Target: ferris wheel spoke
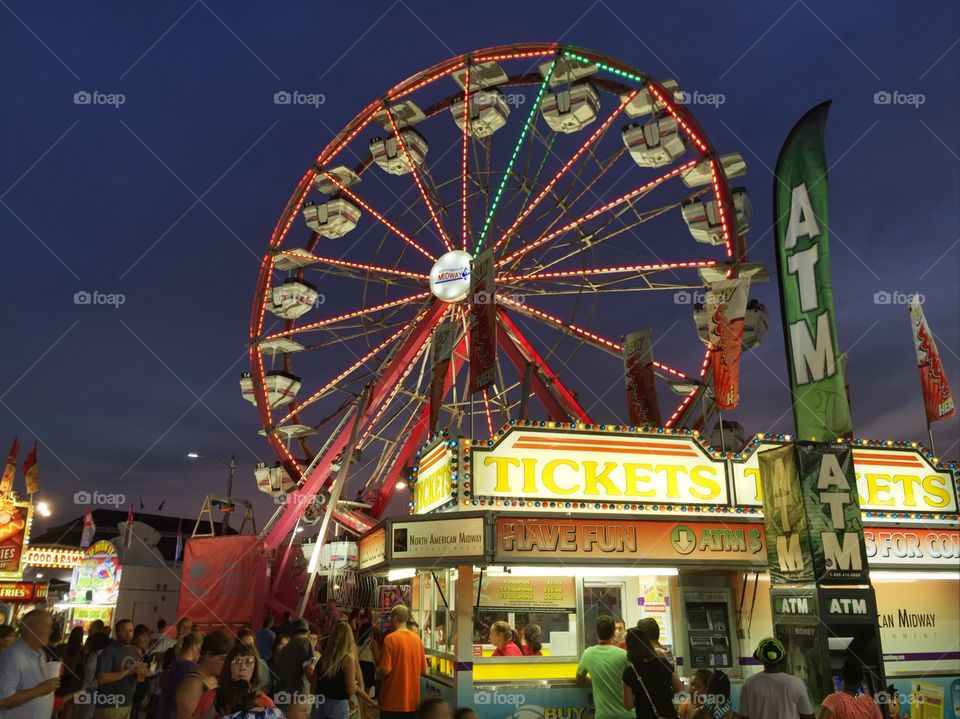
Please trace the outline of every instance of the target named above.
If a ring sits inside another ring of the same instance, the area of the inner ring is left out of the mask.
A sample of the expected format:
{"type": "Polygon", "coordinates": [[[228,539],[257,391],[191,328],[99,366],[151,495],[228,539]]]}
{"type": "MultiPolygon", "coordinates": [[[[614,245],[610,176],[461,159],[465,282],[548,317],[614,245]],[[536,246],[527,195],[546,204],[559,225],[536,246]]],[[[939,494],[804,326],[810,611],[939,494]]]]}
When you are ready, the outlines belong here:
{"type": "Polygon", "coordinates": [[[312,264],[324,264],[344,268],[383,275],[389,277],[399,277],[424,281],[429,281],[429,275],[384,266],[380,266],[315,255],[299,250],[292,250],[279,253],[303,261],[308,261],[312,264]]]}
{"type": "Polygon", "coordinates": [[[530,371],[531,388],[541,401],[553,420],[560,421],[574,420],[590,423],[589,417],[574,395],[563,383],[560,378],[549,366],[546,361],[523,334],[502,308],[498,308],[497,320],[502,330],[501,345],[522,378],[526,378],[526,373],[530,371]]]}
{"type": "Polygon", "coordinates": [[[469,61],[465,67],[464,82],[463,107],[462,150],[461,172],[462,180],[461,207],[462,240],[461,249],[466,252],[468,245],[468,235],[469,231],[468,218],[468,182],[469,178],[468,165],[469,141],[470,93],[471,67],[469,61]]]}
{"type": "Polygon", "coordinates": [[[539,237],[519,248],[511,254],[495,263],[497,267],[515,261],[533,250],[590,220],[622,204],[649,192],[656,187],[688,170],[699,163],[695,159],[677,167],[663,175],[581,216],[553,231],[539,237]]]}
{"type": "Polygon", "coordinates": [[[710,379],[711,372],[710,365],[710,350],[706,349],[704,354],[699,373],[699,380],[685,395],[678,406],[665,423],[665,427],[686,426],[693,429],[702,429],[714,411],[711,401],[709,411],[706,407],[708,400],[708,391],[712,383],[710,379]],[[704,405],[701,410],[700,417],[696,417],[695,406],[697,398],[701,400],[704,405]],[[694,423],[685,422],[688,418],[695,418],[694,423]]]}
{"type": "Polygon", "coordinates": [[[281,425],[288,421],[293,415],[322,398],[330,392],[341,382],[374,358],[380,352],[396,341],[405,334],[409,335],[416,327],[421,326],[430,313],[429,308],[435,304],[431,302],[426,310],[422,311],[410,322],[406,324],[368,352],[316,392],[295,407],[292,411],[276,422],[277,425],[281,425]]]}
{"type": "Polygon", "coordinates": [[[507,183],[512,173],[514,165],[531,127],[538,112],[542,98],[547,89],[558,59],[554,57],[545,74],[526,118],[523,128],[513,149],[506,169],[504,172],[497,190],[486,214],[483,226],[474,251],[474,257],[478,254],[483,245],[507,183]]]}
{"type": "Polygon", "coordinates": [[[667,262],[596,268],[586,268],[571,270],[548,272],[540,271],[519,275],[502,274],[497,276],[497,281],[514,283],[534,280],[538,281],[576,277],[588,277],[598,275],[630,273],[646,273],[667,270],[712,267],[718,264],[716,260],[707,260],[703,261],[689,261],[667,262]]]}
{"type": "Polygon", "coordinates": [[[264,337],[260,342],[265,342],[291,336],[303,332],[312,331],[345,321],[377,312],[412,303],[430,296],[430,292],[422,292],[407,297],[366,308],[324,319],[305,325],[294,327],[264,337]]]}
{"type": "Polygon", "coordinates": [[[493,246],[494,251],[509,238],[523,221],[553,189],[559,181],[567,172],[594,144],[599,138],[603,136],[614,120],[633,99],[640,90],[635,88],[620,104],[588,138],[581,146],[560,169],[541,191],[539,195],[524,208],[507,230],[493,246]]]}
{"type": "MultiPolygon", "coordinates": [[[[581,338],[588,343],[617,357],[621,357],[623,350],[622,345],[605,338],[591,331],[560,319],[554,316],[507,297],[498,297],[497,301],[510,307],[522,314],[568,334],[581,338]]],[[[652,361],[653,366],[658,370],[675,379],[688,379],[687,375],[681,371],[657,361],[652,361]]]]}
{"type": "Polygon", "coordinates": [[[398,144],[401,149],[410,168],[411,174],[438,233],[448,251],[454,249],[434,206],[421,179],[420,174],[397,124],[389,105],[385,105],[386,115],[398,144]]]}
{"type": "Polygon", "coordinates": [[[397,227],[380,213],[375,210],[367,203],[341,183],[336,177],[329,173],[324,173],[329,180],[337,187],[341,194],[347,197],[357,204],[406,243],[415,249],[432,262],[436,262],[436,257],[430,253],[397,227]]]}

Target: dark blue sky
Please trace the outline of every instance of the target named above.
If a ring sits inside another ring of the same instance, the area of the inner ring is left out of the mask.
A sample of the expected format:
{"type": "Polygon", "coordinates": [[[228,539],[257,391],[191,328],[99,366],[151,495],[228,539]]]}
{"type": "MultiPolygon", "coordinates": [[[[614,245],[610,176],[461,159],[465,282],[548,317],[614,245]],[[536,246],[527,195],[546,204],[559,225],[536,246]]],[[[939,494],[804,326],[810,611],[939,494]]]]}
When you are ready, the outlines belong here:
{"type": "MultiPolygon", "coordinates": [[[[855,433],[868,438],[924,439],[923,414],[905,304],[875,304],[875,294],[920,292],[955,390],[960,382],[958,302],[960,131],[958,100],[960,9],[956,2],[841,4],[824,2],[654,3],[570,2],[461,5],[446,2],[218,3],[200,1],[149,5],[108,2],[95,5],[6,3],[0,9],[4,110],[0,120],[0,229],[8,297],[3,315],[5,350],[0,358],[0,442],[40,440],[43,494],[54,502],[57,521],[82,512],[71,501],[75,491],[118,492],[169,512],[196,513],[204,490],[224,491],[221,467],[185,460],[188,449],[241,460],[237,495],[254,496],[252,465],[257,458],[272,461],[252,408],[240,398],[237,379],[246,366],[245,341],[259,260],[281,207],[304,170],[333,134],[374,98],[401,79],[457,53],[509,42],[554,40],[604,51],[662,80],[675,76],[685,90],[724,94],[725,104],[692,108],[716,146],[745,155],[755,208],[750,255],[773,270],[769,169],[790,126],[812,105],[833,98],[827,136],[831,199],[830,226],[840,343],[849,353],[855,433]],[[275,105],[271,98],[280,89],[324,94],[320,108],[275,105]],[[122,307],[76,305],[73,296],[82,290],[124,294],[122,307]],[[879,91],[923,94],[923,105],[877,105],[873,97],[879,91]],[[75,92],[123,94],[121,106],[75,104],[75,92]]],[[[734,414],[748,431],[792,430],[775,286],[762,284],[752,292],[770,307],[771,329],[761,350],[744,359],[742,405],[734,414]]],[[[957,418],[936,426],[938,450],[957,456],[957,418]]],[[[672,307],[678,319],[692,328],[687,307],[672,307]]],[[[330,285],[327,294],[355,291],[330,285]]],[[[271,505],[260,503],[262,524],[271,505]]],[[[694,371],[695,353],[682,368],[694,371]]]]}

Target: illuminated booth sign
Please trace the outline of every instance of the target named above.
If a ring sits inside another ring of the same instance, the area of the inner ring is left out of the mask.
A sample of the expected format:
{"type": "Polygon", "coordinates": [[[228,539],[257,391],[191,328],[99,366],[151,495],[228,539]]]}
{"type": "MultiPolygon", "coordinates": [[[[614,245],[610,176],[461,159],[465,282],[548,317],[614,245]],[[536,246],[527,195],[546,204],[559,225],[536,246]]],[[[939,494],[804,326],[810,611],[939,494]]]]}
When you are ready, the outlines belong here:
{"type": "Polygon", "coordinates": [[[49,582],[12,582],[2,581],[0,584],[0,602],[5,603],[14,603],[31,604],[44,603],[48,597],[49,587],[49,582]]]}
{"type": "MultiPolygon", "coordinates": [[[[955,480],[951,472],[937,468],[920,448],[854,447],[852,448],[860,505],[863,511],[927,513],[956,513],[958,509],[955,480]]],[[[775,448],[783,444],[761,442],[757,450],[742,462],[731,462],[732,476],[736,504],[740,506],[762,506],[762,498],[758,455],[759,451],[775,448]]]]}
{"type": "Polygon", "coordinates": [[[5,497],[0,499],[0,578],[11,579],[21,579],[26,551],[29,540],[29,532],[31,520],[31,504],[15,502],[5,497]]]}
{"type": "Polygon", "coordinates": [[[565,431],[536,431],[514,430],[508,432],[491,447],[473,447],[473,485],[475,494],[488,497],[641,503],[654,501],[671,505],[729,505],[724,463],[713,460],[697,439],[690,437],[653,437],[645,435],[613,433],[588,434],[565,431]]]}
{"type": "MultiPolygon", "coordinates": [[[[790,441],[764,440],[761,435],[740,452],[721,452],[696,432],[685,430],[641,430],[619,426],[572,426],[556,422],[525,422],[506,427],[488,441],[437,437],[422,449],[409,505],[414,515],[455,509],[511,511],[629,511],[644,514],[745,515],[760,516],[763,503],[758,456],[764,450],[795,444],[790,441]]],[[[926,455],[926,451],[915,445],[860,441],[849,443],[860,508],[867,518],[922,522],[956,521],[958,510],[955,470],[926,455]]]]}
{"type": "Polygon", "coordinates": [[[88,550],[85,557],[78,567],[74,569],[69,594],[69,602],[88,602],[96,604],[115,604],[118,596],[122,569],[115,546],[110,541],[103,540],[95,542],[88,550]]]}

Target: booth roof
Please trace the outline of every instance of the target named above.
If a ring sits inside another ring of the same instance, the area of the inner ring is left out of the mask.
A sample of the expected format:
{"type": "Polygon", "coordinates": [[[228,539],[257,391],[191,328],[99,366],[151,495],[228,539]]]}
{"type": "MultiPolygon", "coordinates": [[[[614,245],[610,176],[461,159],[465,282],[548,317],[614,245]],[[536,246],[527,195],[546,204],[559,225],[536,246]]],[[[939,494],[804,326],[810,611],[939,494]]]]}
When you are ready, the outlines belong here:
{"type": "MultiPolygon", "coordinates": [[[[176,538],[178,526],[182,526],[184,542],[190,538],[196,523],[196,517],[186,518],[144,513],[134,511],[134,520],[148,525],[161,534],[157,549],[166,561],[174,561],[176,549],[176,538]]],[[[47,527],[43,533],[34,533],[30,539],[31,546],[49,546],[79,548],[83,526],[84,515],[83,514],[60,525],[47,527]]],[[[119,525],[127,520],[128,510],[96,509],[91,511],[96,528],[95,540],[119,540],[120,535],[119,525]]],[[[200,527],[201,532],[209,532],[209,525],[205,520],[200,527]]],[[[214,526],[217,536],[221,534],[221,524],[215,521],[214,526]]],[[[237,534],[235,529],[229,528],[227,534],[237,534]]]]}

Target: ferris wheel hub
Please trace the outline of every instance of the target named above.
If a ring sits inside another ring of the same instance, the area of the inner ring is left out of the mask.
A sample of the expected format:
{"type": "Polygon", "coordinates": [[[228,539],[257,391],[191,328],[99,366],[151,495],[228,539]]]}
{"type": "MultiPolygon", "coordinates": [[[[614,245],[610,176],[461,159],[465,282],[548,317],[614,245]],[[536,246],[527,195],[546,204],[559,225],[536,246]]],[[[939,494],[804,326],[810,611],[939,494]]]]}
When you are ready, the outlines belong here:
{"type": "Polygon", "coordinates": [[[430,288],[435,297],[444,302],[453,303],[464,300],[469,294],[471,283],[471,264],[472,258],[470,253],[460,250],[454,250],[440,256],[430,271],[429,280],[430,288]]]}

